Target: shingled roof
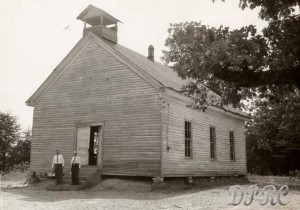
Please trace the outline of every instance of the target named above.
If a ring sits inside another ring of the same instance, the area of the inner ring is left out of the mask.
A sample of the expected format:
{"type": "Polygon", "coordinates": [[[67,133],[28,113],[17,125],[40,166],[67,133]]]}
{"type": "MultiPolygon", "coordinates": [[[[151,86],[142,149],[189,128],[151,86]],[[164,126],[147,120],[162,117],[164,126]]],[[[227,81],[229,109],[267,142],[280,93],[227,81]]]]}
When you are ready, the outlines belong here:
{"type": "MultiPolygon", "coordinates": [[[[112,52],[118,56],[123,58],[123,60],[126,60],[135,65],[137,69],[149,78],[150,77],[154,80],[160,85],[158,86],[169,88],[178,92],[179,92],[182,86],[193,80],[191,79],[183,79],[172,69],[160,63],[149,60],[148,58],[119,44],[115,44],[111,42],[98,37],[89,31],[77,44],[66,57],[58,66],[46,80],[38,89],[27,101],[27,105],[33,106],[35,102],[44,91],[51,86],[52,83],[59,77],[60,73],[64,69],[66,64],[75,56],[79,49],[81,49],[85,42],[92,38],[98,43],[104,47],[112,49],[112,52]]],[[[231,106],[225,106],[221,108],[225,110],[244,117],[248,117],[245,113],[238,109],[236,109],[231,106]]]]}
{"type": "MultiPolygon", "coordinates": [[[[148,74],[165,87],[170,88],[176,91],[180,91],[183,86],[184,85],[191,81],[195,81],[192,79],[183,79],[180,77],[178,75],[173,69],[162,64],[157,62],[154,62],[150,60],[146,57],[123,46],[119,44],[114,44],[108,41],[105,41],[108,45],[116,51],[122,54],[125,58],[129,60],[135,64],[142,70],[146,73],[148,74]]],[[[250,117],[242,111],[233,107],[232,105],[227,105],[229,106],[218,107],[220,108],[233,113],[236,114],[240,115],[244,117],[250,117]]],[[[210,90],[211,94],[217,95],[219,97],[217,94],[210,90]]]]}
{"type": "Polygon", "coordinates": [[[178,91],[186,84],[191,81],[194,81],[191,79],[183,79],[180,77],[178,75],[174,70],[160,63],[149,60],[148,58],[121,45],[119,44],[114,44],[108,41],[106,41],[107,44],[135,64],[141,69],[152,77],[159,82],[165,87],[178,91]]]}

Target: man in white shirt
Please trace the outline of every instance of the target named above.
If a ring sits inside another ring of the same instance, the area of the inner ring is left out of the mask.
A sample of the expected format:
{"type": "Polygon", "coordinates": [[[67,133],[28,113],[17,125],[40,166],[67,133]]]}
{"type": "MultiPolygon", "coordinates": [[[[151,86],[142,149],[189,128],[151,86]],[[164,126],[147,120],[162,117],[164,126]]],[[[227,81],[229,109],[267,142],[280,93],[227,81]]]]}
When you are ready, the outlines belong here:
{"type": "Polygon", "coordinates": [[[64,164],[64,159],[62,155],[61,155],[59,150],[56,150],[56,155],[54,155],[52,163],[52,169],[54,170],[57,183],[57,185],[60,184],[62,184],[62,175],[64,164]]]}
{"type": "Polygon", "coordinates": [[[81,165],[80,157],[77,155],[77,151],[74,151],[74,155],[71,160],[71,171],[72,181],[72,185],[77,185],[79,184],[78,177],[79,172],[81,165]]]}

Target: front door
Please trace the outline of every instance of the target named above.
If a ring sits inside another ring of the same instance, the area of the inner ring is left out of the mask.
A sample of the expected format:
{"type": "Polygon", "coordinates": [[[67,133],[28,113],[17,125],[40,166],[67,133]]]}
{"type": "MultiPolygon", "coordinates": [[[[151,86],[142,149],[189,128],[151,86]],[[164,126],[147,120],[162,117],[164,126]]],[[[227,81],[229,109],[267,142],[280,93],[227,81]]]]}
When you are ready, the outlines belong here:
{"type": "Polygon", "coordinates": [[[77,147],[78,155],[81,159],[81,164],[84,165],[97,165],[101,166],[101,140],[102,134],[101,126],[89,126],[87,127],[78,127],[77,134],[77,147]]]}
{"type": "Polygon", "coordinates": [[[90,132],[90,127],[80,127],[78,128],[77,137],[77,148],[78,156],[79,156],[81,160],[81,164],[84,165],[88,165],[89,159],[89,150],[90,132]]]}

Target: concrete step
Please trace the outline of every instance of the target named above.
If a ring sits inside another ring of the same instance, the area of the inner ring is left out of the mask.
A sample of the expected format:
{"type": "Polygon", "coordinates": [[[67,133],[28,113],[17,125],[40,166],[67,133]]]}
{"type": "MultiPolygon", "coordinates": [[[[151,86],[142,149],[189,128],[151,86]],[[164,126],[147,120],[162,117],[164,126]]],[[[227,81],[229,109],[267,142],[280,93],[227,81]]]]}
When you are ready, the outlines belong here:
{"type": "Polygon", "coordinates": [[[99,169],[102,167],[98,166],[91,166],[87,165],[83,165],[82,164],[81,169],[99,169]]]}
{"type": "MultiPolygon", "coordinates": [[[[78,175],[79,178],[84,178],[89,177],[98,172],[94,172],[96,173],[84,173],[86,174],[79,173],[79,177],[78,175]]],[[[71,179],[71,177],[69,174],[68,176],[64,176],[64,178],[71,179]]]]}
{"type": "MultiPolygon", "coordinates": [[[[88,176],[89,175],[98,172],[96,173],[101,173],[101,169],[97,168],[82,167],[79,172],[79,177],[80,175],[84,176],[88,176]]],[[[65,176],[71,176],[70,173],[70,171],[64,171],[65,176]]]]}
{"type": "Polygon", "coordinates": [[[101,172],[101,170],[99,169],[80,169],[80,171],[78,172],[83,173],[90,173],[101,172]]]}
{"type": "MultiPolygon", "coordinates": [[[[79,176],[82,175],[84,176],[95,173],[102,173],[99,171],[81,171],[80,169],[79,174],[79,176]]],[[[70,173],[70,172],[66,173],[65,172],[65,176],[71,176],[70,173]]]]}
{"type": "MultiPolygon", "coordinates": [[[[92,185],[95,185],[101,181],[101,170],[99,166],[82,166],[79,172],[79,180],[80,184],[83,184],[88,183],[92,185]]],[[[67,172],[65,172],[65,176],[63,178],[63,183],[67,184],[71,184],[72,180],[71,176],[69,171],[67,172]]]]}
{"type": "MultiPolygon", "coordinates": [[[[88,178],[84,176],[79,176],[78,179],[80,180],[87,181],[88,178]]],[[[72,178],[70,177],[63,177],[64,180],[72,180],[72,178]]]]}
{"type": "MultiPolygon", "coordinates": [[[[64,180],[63,178],[63,184],[70,184],[73,182],[70,180],[64,180]]],[[[87,183],[87,181],[85,180],[79,180],[78,183],[79,181],[79,185],[82,185],[87,183]]]]}

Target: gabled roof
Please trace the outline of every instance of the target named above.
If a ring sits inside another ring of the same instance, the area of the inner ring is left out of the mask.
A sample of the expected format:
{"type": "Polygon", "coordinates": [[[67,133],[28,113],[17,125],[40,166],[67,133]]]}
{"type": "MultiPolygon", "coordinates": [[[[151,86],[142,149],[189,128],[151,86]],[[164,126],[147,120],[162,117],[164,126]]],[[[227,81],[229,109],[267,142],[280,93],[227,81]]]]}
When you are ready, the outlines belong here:
{"type": "MultiPolygon", "coordinates": [[[[192,79],[183,79],[180,77],[178,75],[174,70],[160,63],[156,62],[150,60],[146,57],[123,46],[119,44],[114,44],[108,41],[105,41],[109,46],[119,52],[125,57],[129,60],[137,65],[137,66],[148,74],[156,80],[160,82],[164,87],[172,89],[176,91],[180,92],[182,87],[186,84],[191,81],[195,81],[192,79]]],[[[226,105],[228,106],[223,106],[221,109],[228,111],[232,113],[240,115],[248,118],[248,115],[247,115],[242,111],[233,107],[232,105],[226,105]]],[[[219,98],[221,97],[212,91],[210,91],[210,94],[214,94],[219,98]]]]}
{"type": "MultiPolygon", "coordinates": [[[[174,70],[168,67],[157,62],[151,61],[146,57],[127,48],[119,44],[114,44],[98,37],[91,32],[88,32],[76,45],[60,64],[59,64],[46,80],[30,98],[25,103],[30,106],[34,106],[35,103],[39,98],[59,77],[62,73],[72,61],[76,58],[89,42],[92,39],[98,43],[102,47],[109,52],[120,61],[154,87],[156,88],[160,88],[164,87],[179,92],[182,86],[188,83],[191,79],[184,80],[180,77],[177,74],[174,70]]],[[[249,117],[240,110],[236,109],[231,106],[227,106],[222,109],[232,112],[232,113],[246,117],[249,117]]]]}
{"type": "Polygon", "coordinates": [[[95,35],[91,32],[89,32],[83,37],[82,37],[76,45],[53,71],[34,93],[25,103],[29,106],[34,106],[39,99],[52,85],[68,67],[72,62],[79,55],[81,51],[83,51],[90,41],[93,40],[110,53],[121,62],[155,88],[159,88],[163,87],[163,85],[137,66],[137,65],[126,58],[120,53],[109,46],[106,42],[95,35]]]}
{"type": "Polygon", "coordinates": [[[176,72],[172,69],[160,63],[153,61],[150,60],[146,57],[123,46],[119,44],[114,44],[108,41],[105,42],[111,47],[120,53],[129,60],[137,65],[137,66],[163,85],[165,87],[173,89],[179,92],[183,85],[187,84],[190,81],[194,81],[191,79],[184,79],[184,80],[178,76],[177,72],[176,72]]]}
{"type": "Polygon", "coordinates": [[[84,36],[72,49],[68,54],[59,64],[39,87],[33,94],[25,103],[29,106],[33,106],[40,97],[56,80],[61,75],[63,71],[76,57],[85,47],[88,43],[89,42],[89,38],[88,36],[84,36]]]}

